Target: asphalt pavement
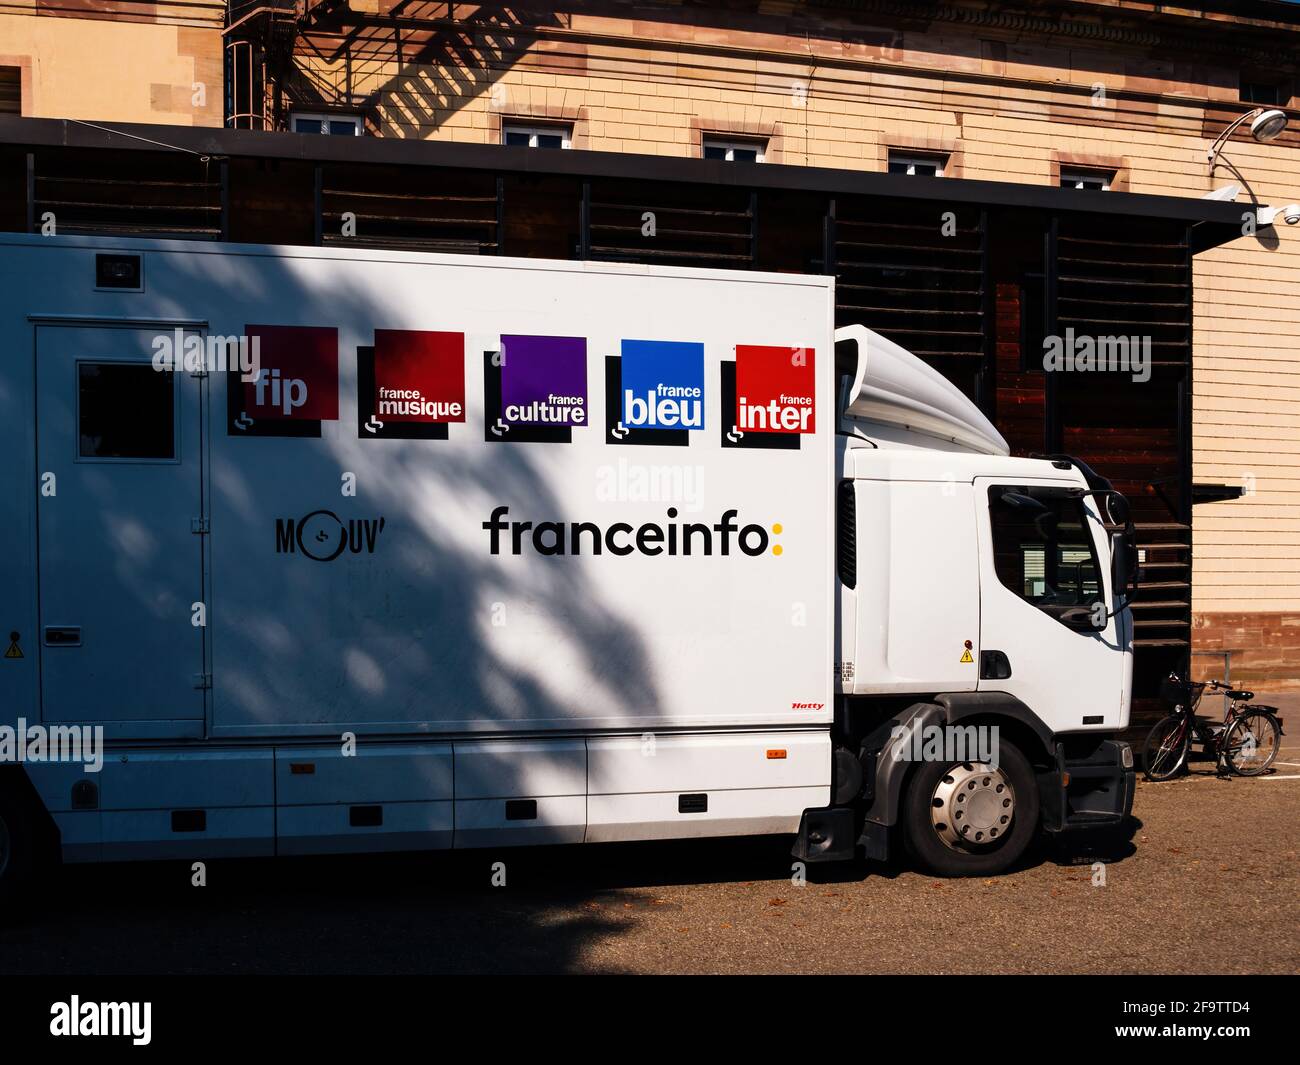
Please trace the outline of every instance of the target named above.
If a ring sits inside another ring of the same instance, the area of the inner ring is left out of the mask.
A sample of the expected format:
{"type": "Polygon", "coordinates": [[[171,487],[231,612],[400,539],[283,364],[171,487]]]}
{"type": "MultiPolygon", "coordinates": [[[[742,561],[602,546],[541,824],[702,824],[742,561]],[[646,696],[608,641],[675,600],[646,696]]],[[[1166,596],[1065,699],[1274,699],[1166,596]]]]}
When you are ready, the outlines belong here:
{"type": "Polygon", "coordinates": [[[192,887],[190,864],[175,862],[66,867],[29,907],[0,915],[0,974],[239,973],[1297,973],[1300,963],[1300,714],[1295,713],[1275,770],[1267,777],[1217,779],[1209,762],[1194,762],[1190,776],[1162,784],[1138,783],[1134,822],[1126,832],[1040,847],[1008,874],[984,879],[939,880],[901,865],[812,866],[806,884],[795,883],[786,839],[714,840],[435,854],[209,862],[206,887],[192,887]]]}

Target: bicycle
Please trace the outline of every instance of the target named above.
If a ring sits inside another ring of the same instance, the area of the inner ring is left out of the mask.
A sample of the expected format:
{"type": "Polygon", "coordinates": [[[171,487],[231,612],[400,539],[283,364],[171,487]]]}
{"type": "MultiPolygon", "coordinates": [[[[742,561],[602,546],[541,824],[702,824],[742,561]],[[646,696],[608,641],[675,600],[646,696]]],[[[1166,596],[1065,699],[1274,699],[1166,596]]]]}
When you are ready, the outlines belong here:
{"type": "Polygon", "coordinates": [[[1206,752],[1215,754],[1217,772],[1221,777],[1233,773],[1248,777],[1262,775],[1277,757],[1282,727],[1275,707],[1249,704],[1255,693],[1213,680],[1193,683],[1172,672],[1161,684],[1161,698],[1175,709],[1152,728],[1144,747],[1144,776],[1151,781],[1166,781],[1185,769],[1193,742],[1200,743],[1206,752]],[[1206,688],[1225,693],[1227,703],[1222,723],[1194,713],[1206,688]]]}

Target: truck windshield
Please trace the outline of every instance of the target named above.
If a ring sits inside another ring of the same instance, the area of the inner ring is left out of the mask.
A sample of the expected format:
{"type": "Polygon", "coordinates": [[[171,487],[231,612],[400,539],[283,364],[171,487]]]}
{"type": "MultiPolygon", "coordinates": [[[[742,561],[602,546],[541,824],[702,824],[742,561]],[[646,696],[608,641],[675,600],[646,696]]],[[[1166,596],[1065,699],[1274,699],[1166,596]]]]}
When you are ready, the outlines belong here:
{"type": "Polygon", "coordinates": [[[989,498],[995,568],[1000,581],[1010,590],[1038,607],[1081,606],[1090,605],[1102,597],[1099,564],[1088,526],[1088,517],[1081,499],[1025,486],[1004,485],[990,487],[989,498]]]}

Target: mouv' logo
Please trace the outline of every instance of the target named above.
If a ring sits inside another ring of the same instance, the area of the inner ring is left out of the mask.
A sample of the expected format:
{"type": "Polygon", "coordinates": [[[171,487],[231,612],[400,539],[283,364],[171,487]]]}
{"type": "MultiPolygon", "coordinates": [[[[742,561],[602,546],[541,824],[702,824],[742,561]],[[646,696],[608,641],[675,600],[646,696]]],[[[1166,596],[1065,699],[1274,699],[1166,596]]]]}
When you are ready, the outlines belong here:
{"type": "Polygon", "coordinates": [[[606,442],[612,444],[639,444],[687,446],[690,431],[704,428],[704,345],[698,342],[654,341],[623,339],[620,356],[607,356],[605,362],[606,442]]]}
{"type": "Polygon", "coordinates": [[[373,554],[387,520],[382,516],[371,519],[340,519],[334,512],[322,509],[310,513],[299,519],[276,518],[276,554],[299,554],[316,561],[328,562],[339,558],[345,551],[352,554],[373,554]]]}

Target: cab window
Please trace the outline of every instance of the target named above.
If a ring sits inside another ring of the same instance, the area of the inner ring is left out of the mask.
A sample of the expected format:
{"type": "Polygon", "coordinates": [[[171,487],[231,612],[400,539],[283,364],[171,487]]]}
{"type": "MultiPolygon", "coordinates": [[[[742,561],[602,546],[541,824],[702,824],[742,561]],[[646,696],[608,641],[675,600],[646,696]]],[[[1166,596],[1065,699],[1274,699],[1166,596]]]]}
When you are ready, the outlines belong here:
{"type": "Polygon", "coordinates": [[[1099,566],[1082,500],[1060,492],[1027,486],[1001,485],[989,489],[989,500],[995,568],[1001,583],[1024,600],[1052,614],[1054,608],[1091,605],[1102,597],[1099,566]]]}

